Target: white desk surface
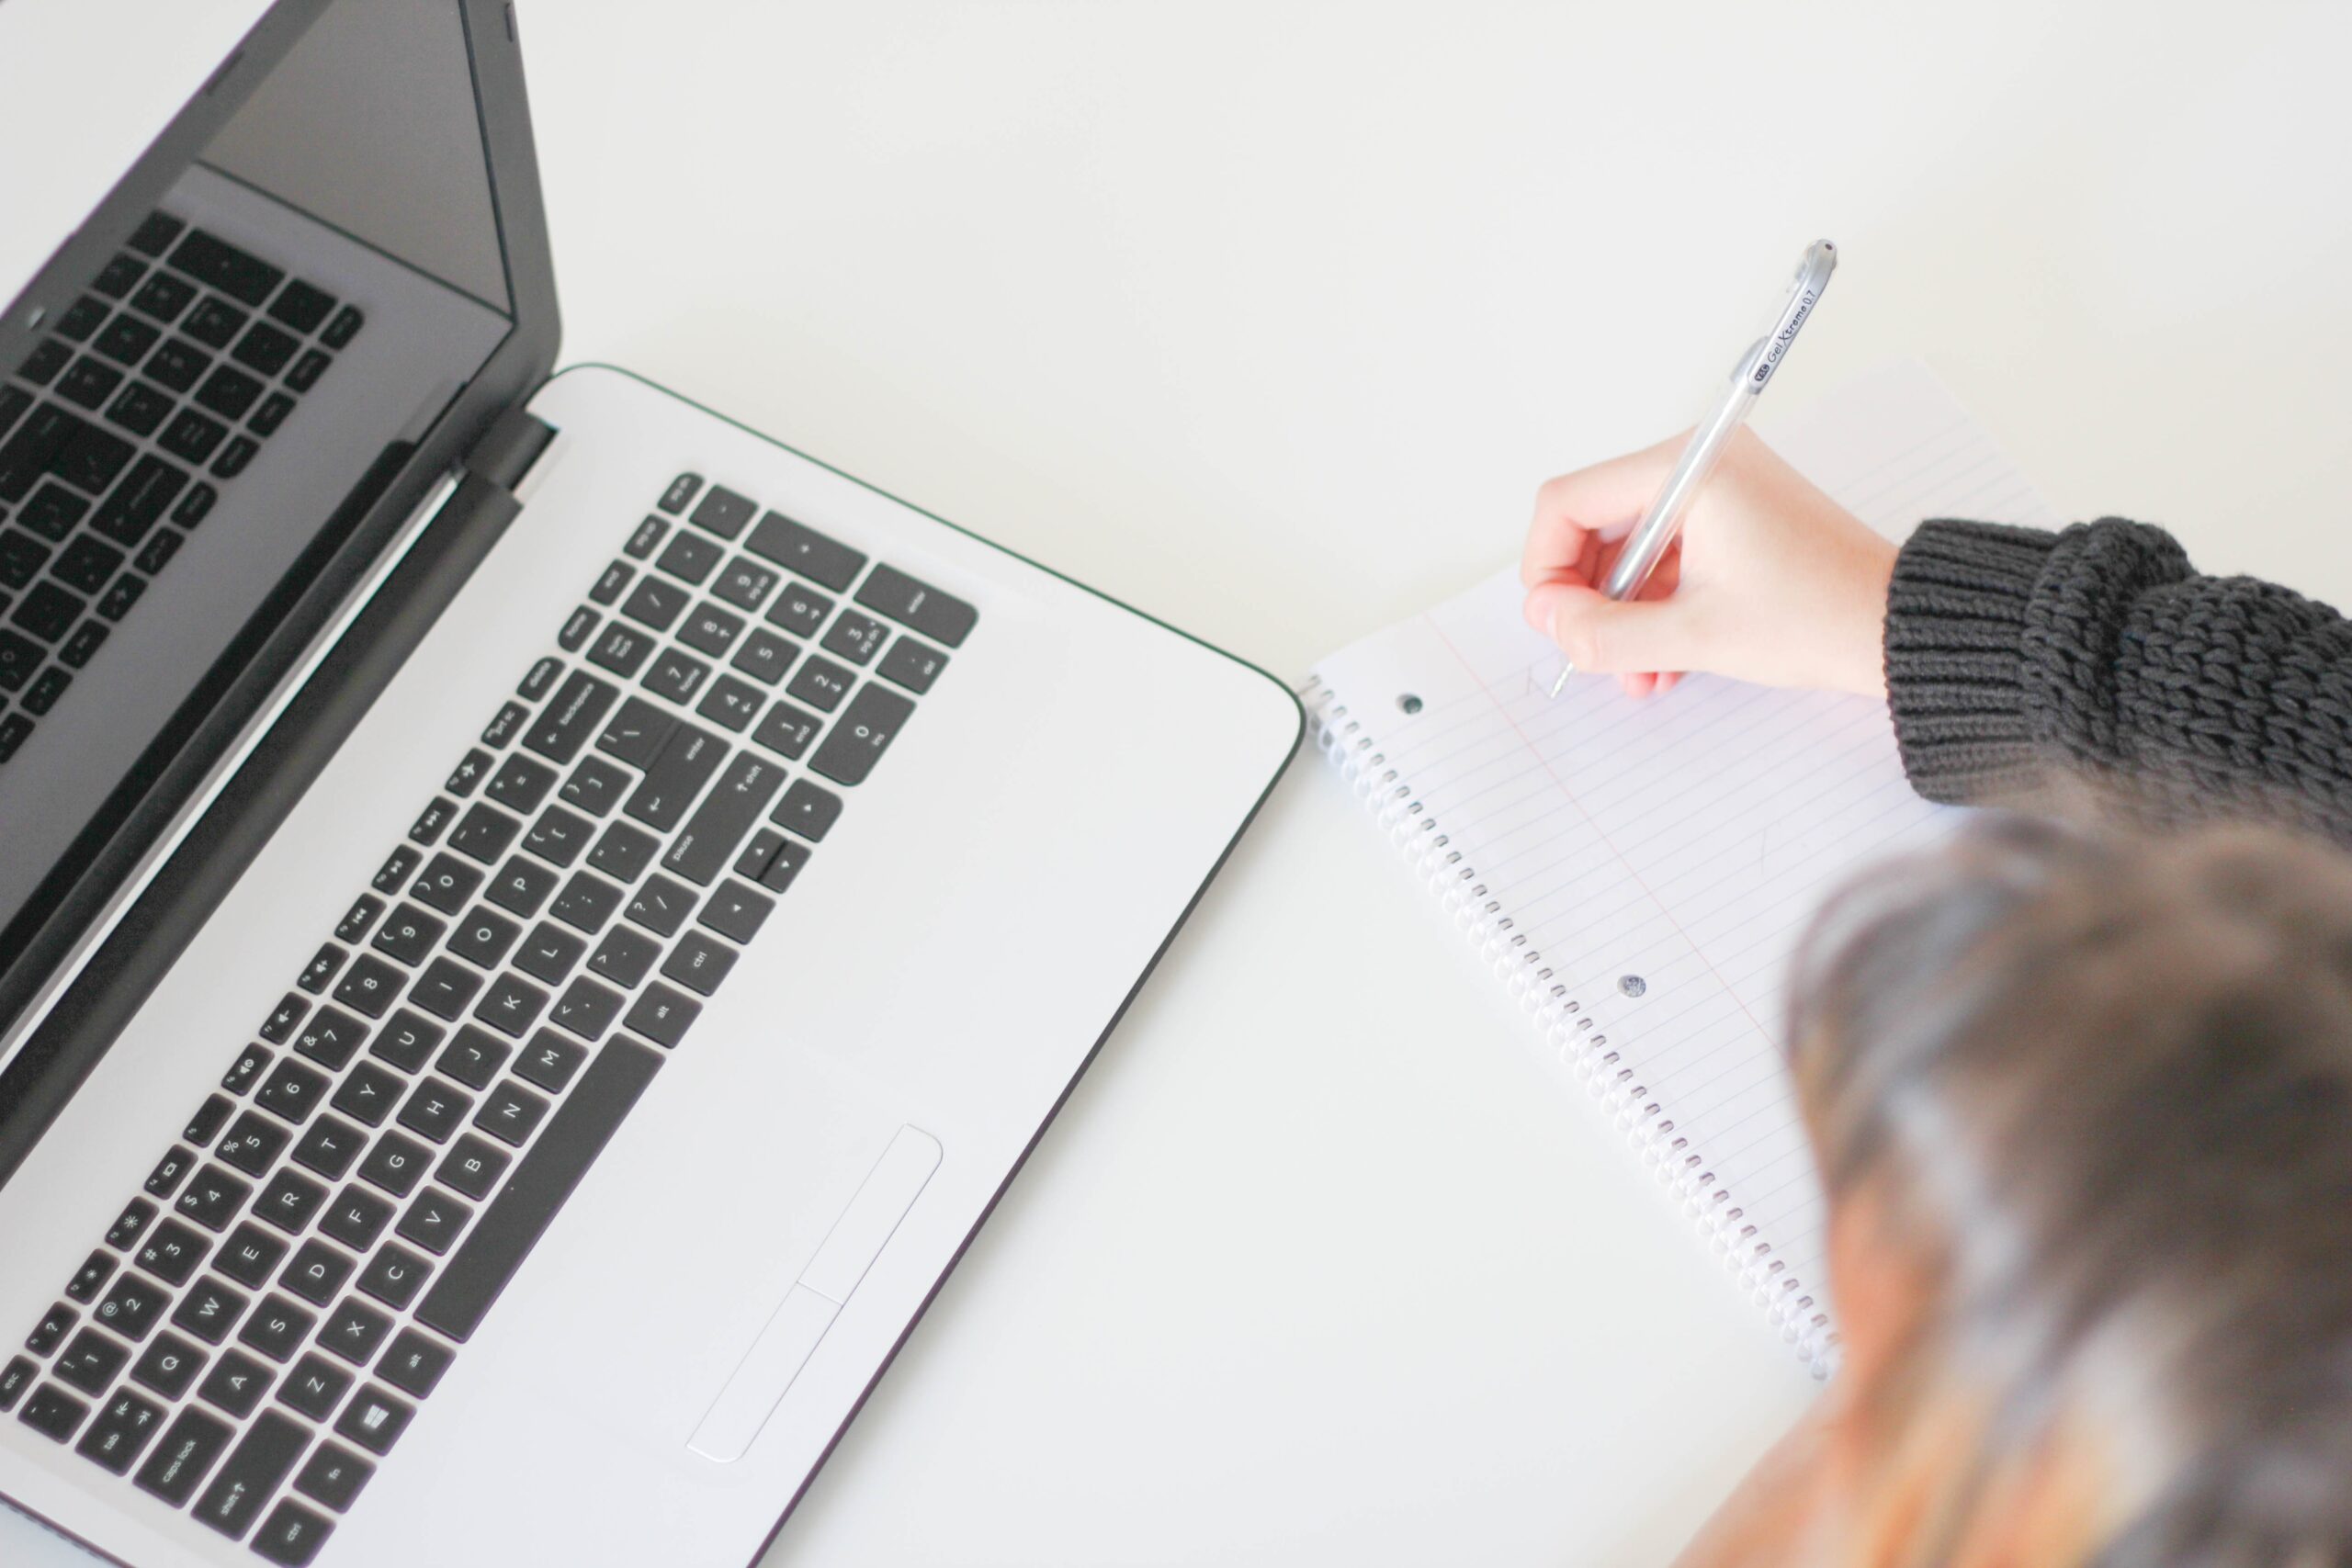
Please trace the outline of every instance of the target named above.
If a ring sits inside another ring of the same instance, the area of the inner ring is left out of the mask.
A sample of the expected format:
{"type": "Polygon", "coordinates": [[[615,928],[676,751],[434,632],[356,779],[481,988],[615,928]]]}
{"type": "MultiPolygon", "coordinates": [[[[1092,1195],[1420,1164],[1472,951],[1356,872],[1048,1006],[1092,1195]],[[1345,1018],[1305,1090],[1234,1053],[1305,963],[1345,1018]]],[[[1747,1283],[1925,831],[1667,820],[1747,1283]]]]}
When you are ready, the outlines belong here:
{"type": "MultiPolygon", "coordinates": [[[[2352,12],[2335,6],[1973,5],[1931,23],[1915,7],[1844,4],[1686,6],[868,0],[856,6],[526,0],[518,6],[567,321],[563,358],[621,363],[1295,679],[1319,654],[1453,591],[1514,552],[1535,483],[1687,423],[1816,233],[1844,250],[1838,278],[1773,397],[1792,404],[1896,353],[1924,355],[2069,516],[2117,512],[2172,525],[2207,568],[2257,572],[2352,604],[2352,99],[2339,91],[2352,12]]],[[[1597,1119],[1550,1087],[1525,1027],[1315,757],[1304,755],[768,1554],[768,1565],[1661,1563],[1811,1389],[1597,1119]]]]}

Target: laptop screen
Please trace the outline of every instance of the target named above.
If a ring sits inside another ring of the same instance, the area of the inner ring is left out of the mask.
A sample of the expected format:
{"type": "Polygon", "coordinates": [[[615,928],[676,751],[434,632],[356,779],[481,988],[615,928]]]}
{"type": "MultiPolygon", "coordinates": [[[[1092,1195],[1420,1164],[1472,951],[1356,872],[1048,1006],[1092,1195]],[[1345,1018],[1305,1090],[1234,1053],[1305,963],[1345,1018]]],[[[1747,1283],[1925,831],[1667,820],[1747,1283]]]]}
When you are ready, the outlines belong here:
{"type": "Polygon", "coordinates": [[[419,443],[514,330],[511,287],[461,11],[452,0],[402,4],[332,0],[207,146],[176,169],[126,244],[81,279],[40,278],[13,316],[40,292],[42,333],[0,381],[0,968],[19,958],[46,915],[138,807],[143,794],[419,443]]]}

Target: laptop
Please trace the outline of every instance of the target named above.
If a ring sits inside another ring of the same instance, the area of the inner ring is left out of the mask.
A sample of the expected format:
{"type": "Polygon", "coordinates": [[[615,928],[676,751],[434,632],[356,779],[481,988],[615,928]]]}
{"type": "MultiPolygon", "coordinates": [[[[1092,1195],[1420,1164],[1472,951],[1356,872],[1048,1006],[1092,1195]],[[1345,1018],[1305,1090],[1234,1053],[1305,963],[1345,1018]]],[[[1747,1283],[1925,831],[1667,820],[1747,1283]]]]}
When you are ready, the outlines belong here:
{"type": "Polygon", "coordinates": [[[1297,703],[1266,673],[619,368],[552,367],[559,322],[513,11],[493,0],[16,0],[0,9],[0,1497],[105,1558],[130,1564],[744,1564],[759,1557],[1271,788],[1302,734],[1297,703]]]}

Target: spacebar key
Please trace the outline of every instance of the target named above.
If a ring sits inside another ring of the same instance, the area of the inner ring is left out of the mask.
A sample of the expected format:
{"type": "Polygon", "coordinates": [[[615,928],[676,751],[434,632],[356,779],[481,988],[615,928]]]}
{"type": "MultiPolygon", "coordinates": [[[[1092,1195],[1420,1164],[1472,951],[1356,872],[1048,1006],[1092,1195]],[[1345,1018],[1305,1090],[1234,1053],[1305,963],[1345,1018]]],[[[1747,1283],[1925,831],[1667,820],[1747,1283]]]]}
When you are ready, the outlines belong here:
{"type": "Polygon", "coordinates": [[[662,1059],[654,1050],[625,1037],[616,1037],[601,1049],[443,1270],[416,1310],[416,1320],[456,1340],[468,1339],[651,1078],[662,1059]]]}

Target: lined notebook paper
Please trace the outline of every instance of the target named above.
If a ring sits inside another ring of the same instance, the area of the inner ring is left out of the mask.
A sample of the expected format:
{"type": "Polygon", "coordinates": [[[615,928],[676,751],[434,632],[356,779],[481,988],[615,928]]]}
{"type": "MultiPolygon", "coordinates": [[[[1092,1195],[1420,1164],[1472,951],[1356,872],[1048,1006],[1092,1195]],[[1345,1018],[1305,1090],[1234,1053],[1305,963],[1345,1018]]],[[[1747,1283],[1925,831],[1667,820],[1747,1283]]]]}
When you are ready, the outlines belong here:
{"type": "MultiPolygon", "coordinates": [[[[1837,1340],[1824,1281],[1823,1204],[1782,1058],[1784,983],[1793,951],[1823,897],[1870,862],[1932,842],[1957,815],[1925,804],[1907,787],[1883,704],[1826,694],[1778,692],[1699,676],[1648,702],[1627,699],[1608,677],[1581,677],[1548,701],[1559,656],[1521,620],[1521,586],[1509,569],[1472,590],[1323,660],[1305,694],[1320,741],[1561,1055],[1681,1201],[1747,1290],[1816,1370],[1826,1370],[1837,1340]]],[[[1898,538],[1928,515],[2055,526],[2052,512],[1924,367],[1904,363],[1855,382],[1766,437],[1815,482],[1883,533],[1898,538]]]]}

